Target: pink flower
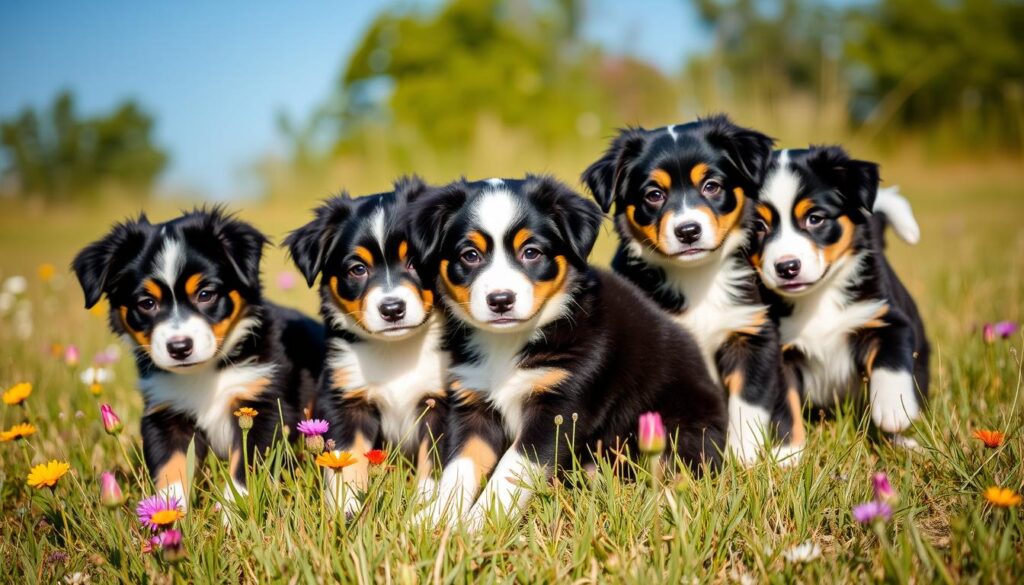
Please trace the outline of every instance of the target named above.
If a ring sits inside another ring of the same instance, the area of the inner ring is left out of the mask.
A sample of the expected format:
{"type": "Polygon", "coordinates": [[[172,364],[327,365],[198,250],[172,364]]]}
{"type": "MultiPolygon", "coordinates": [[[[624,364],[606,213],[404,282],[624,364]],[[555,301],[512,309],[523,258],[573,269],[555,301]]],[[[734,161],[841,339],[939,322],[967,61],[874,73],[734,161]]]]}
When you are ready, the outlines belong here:
{"type": "Polygon", "coordinates": [[[168,562],[175,562],[182,559],[187,555],[183,545],[181,532],[172,528],[159,535],[159,546],[162,558],[168,562]]]}
{"type": "Polygon", "coordinates": [[[64,360],[67,366],[75,366],[79,363],[80,357],[80,352],[76,345],[68,345],[64,351],[64,360]]]}
{"type": "Polygon", "coordinates": [[[1018,326],[1016,323],[1009,321],[1002,321],[994,324],[994,333],[1001,338],[1006,339],[1014,335],[1017,330],[1018,326]]]}
{"type": "Polygon", "coordinates": [[[296,429],[305,436],[323,435],[329,430],[329,424],[326,420],[320,419],[309,419],[298,422],[296,429]]]}
{"type": "Polygon", "coordinates": [[[852,512],[853,516],[856,521],[862,524],[868,524],[877,521],[887,521],[891,518],[892,510],[888,503],[877,501],[872,501],[854,506],[852,512]]]}
{"type": "Polygon", "coordinates": [[[121,505],[124,500],[123,494],[114,474],[108,471],[101,473],[100,482],[100,502],[105,506],[109,508],[115,508],[121,505]]]}
{"type": "Polygon", "coordinates": [[[641,452],[650,455],[658,455],[664,451],[666,444],[666,431],[660,414],[656,412],[648,412],[641,415],[639,419],[638,445],[641,452]]]}
{"type": "Polygon", "coordinates": [[[282,271],[277,276],[277,284],[278,288],[284,291],[288,291],[294,288],[296,284],[296,277],[294,273],[290,271],[282,271]]]}
{"type": "Polygon", "coordinates": [[[154,531],[170,526],[183,517],[184,513],[181,508],[181,501],[179,497],[161,495],[157,495],[146,498],[139,503],[136,509],[137,516],[140,523],[154,531]]]}
{"type": "Polygon", "coordinates": [[[896,494],[889,481],[886,474],[882,472],[878,472],[873,475],[873,483],[875,498],[876,501],[888,503],[893,503],[896,499],[896,494]]]}
{"type": "Polygon", "coordinates": [[[123,423],[113,410],[108,404],[101,404],[101,415],[104,428],[107,433],[111,435],[116,435],[120,433],[123,428],[123,423]]]}

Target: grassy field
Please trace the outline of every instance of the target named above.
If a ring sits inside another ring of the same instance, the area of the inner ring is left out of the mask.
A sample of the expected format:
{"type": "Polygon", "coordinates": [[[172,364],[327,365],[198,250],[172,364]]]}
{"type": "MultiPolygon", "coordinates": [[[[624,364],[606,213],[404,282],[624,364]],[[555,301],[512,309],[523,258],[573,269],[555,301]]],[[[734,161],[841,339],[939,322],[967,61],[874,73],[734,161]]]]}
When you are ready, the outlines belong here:
{"type": "MultiPolygon", "coordinates": [[[[933,345],[931,405],[915,433],[924,449],[914,454],[869,441],[867,420],[853,407],[810,427],[808,449],[798,467],[781,469],[765,462],[749,469],[733,466],[704,479],[670,478],[664,487],[620,481],[604,470],[595,481],[559,484],[543,489],[523,524],[490,526],[479,536],[411,530],[409,465],[398,460],[376,469],[363,513],[347,525],[326,515],[317,492],[320,477],[310,459],[282,447],[250,481],[253,492],[238,509],[230,531],[223,529],[217,509],[226,466],[210,459],[197,472],[191,509],[181,522],[186,558],[174,564],[140,550],[150,534],[135,519],[134,506],[152,490],[139,459],[140,398],[135,390],[133,360],[124,355],[113,366],[115,376],[96,397],[79,378],[94,354],[114,342],[101,316],[84,311],[76,281],[64,270],[76,250],[139,206],[111,203],[93,208],[41,207],[0,200],[0,281],[16,274],[27,276],[28,288],[18,308],[0,317],[0,387],[28,381],[35,390],[21,406],[2,406],[3,428],[28,420],[39,432],[23,440],[0,443],[0,582],[34,583],[91,578],[92,582],[446,582],[790,582],[875,581],[1016,582],[1024,572],[1024,528],[1019,507],[998,508],[981,496],[988,486],[1024,489],[1021,387],[1021,335],[987,345],[980,334],[981,323],[1024,318],[1024,172],[1015,163],[981,168],[919,166],[886,170],[886,179],[902,185],[922,223],[923,242],[915,248],[892,242],[891,259],[921,306],[933,345]],[[891,522],[873,527],[856,523],[850,510],[872,497],[871,475],[885,471],[899,496],[891,522]],[[67,461],[72,469],[51,491],[26,486],[29,466],[52,459],[67,461]],[[116,472],[128,502],[111,510],[99,504],[99,475],[107,469],[116,472]],[[104,434],[99,404],[109,402],[127,424],[119,438],[104,434]],[[1006,432],[1004,446],[989,450],[971,435],[979,427],[1006,432]],[[52,344],[77,345],[83,357],[75,366],[52,354],[52,344]],[[40,279],[38,267],[47,262],[58,268],[52,280],[40,279]],[[298,464],[284,472],[282,462],[295,459],[298,464]]],[[[312,198],[242,208],[240,213],[278,239],[305,220],[312,198]]],[[[313,311],[314,295],[303,287],[283,291],[275,282],[286,266],[282,253],[272,249],[263,268],[271,298],[313,311]]],[[[169,218],[177,205],[157,203],[147,206],[154,221],[169,218]]],[[[607,262],[611,240],[605,236],[594,257],[607,262]]]]}

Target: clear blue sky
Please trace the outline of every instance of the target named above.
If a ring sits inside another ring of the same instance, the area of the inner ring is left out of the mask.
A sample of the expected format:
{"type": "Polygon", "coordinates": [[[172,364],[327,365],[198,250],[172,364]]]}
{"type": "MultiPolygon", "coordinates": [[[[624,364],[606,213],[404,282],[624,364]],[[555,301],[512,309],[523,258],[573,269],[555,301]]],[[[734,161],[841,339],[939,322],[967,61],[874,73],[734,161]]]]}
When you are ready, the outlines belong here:
{"type": "MultiPolygon", "coordinates": [[[[4,0],[0,2],[0,117],[10,116],[26,106],[47,106],[62,87],[74,90],[81,112],[105,111],[126,97],[138,99],[157,119],[157,140],[172,153],[172,165],[164,177],[166,187],[199,189],[219,199],[246,193],[245,167],[263,154],[280,146],[274,118],[281,109],[302,118],[327,96],[349,53],[354,50],[367,26],[381,10],[396,6],[429,10],[441,0],[423,2],[219,0],[213,2],[42,0],[4,0]]],[[[708,41],[688,4],[682,0],[649,0],[645,2],[589,0],[584,35],[616,53],[637,55],[675,73],[686,55],[708,41]]]]}

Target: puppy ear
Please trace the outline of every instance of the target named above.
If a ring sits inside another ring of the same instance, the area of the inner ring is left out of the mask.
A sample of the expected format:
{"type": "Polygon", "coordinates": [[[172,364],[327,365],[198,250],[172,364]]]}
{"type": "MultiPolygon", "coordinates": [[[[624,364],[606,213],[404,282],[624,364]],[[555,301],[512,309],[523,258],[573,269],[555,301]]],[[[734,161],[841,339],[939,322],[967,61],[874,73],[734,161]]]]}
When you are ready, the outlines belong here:
{"type": "Polygon", "coordinates": [[[83,290],[86,309],[93,308],[99,301],[103,294],[109,292],[111,284],[117,275],[139,252],[143,248],[150,223],[143,213],[138,219],[116,224],[106,236],[82,249],[72,262],[72,267],[83,290]]]}
{"type": "Polygon", "coordinates": [[[209,215],[211,232],[223,248],[239,280],[244,286],[258,290],[260,286],[260,264],[264,247],[268,242],[268,238],[261,232],[249,223],[239,220],[232,215],[225,213],[222,208],[215,208],[209,215]]]}
{"type": "Polygon", "coordinates": [[[587,260],[596,241],[604,215],[597,205],[581,196],[564,184],[550,177],[544,176],[527,176],[527,184],[523,189],[542,212],[553,219],[557,228],[570,250],[570,262],[581,270],[587,269],[587,260]]]}
{"type": "Polygon", "coordinates": [[[841,196],[851,216],[855,221],[864,222],[872,213],[880,181],[878,166],[876,163],[853,159],[839,146],[812,146],[808,159],[808,165],[815,174],[820,177],[828,184],[834,186],[841,196]]]}
{"type": "Polygon", "coordinates": [[[444,234],[447,230],[449,222],[456,212],[464,206],[468,198],[466,183],[462,180],[437,189],[429,189],[418,197],[416,202],[409,209],[405,218],[409,237],[417,263],[417,269],[432,275],[438,263],[444,234]]]}
{"type": "Polygon", "coordinates": [[[763,133],[736,125],[724,114],[700,120],[706,129],[705,138],[711,145],[724,151],[731,162],[744,176],[752,188],[759,187],[765,179],[770,165],[774,140],[763,133]]]}
{"type": "Polygon", "coordinates": [[[604,212],[608,212],[618,197],[620,189],[626,177],[625,168],[639,156],[646,143],[646,134],[644,130],[638,128],[622,129],[600,160],[595,162],[583,172],[581,179],[587,186],[596,201],[604,212]]]}
{"type": "Polygon", "coordinates": [[[351,217],[353,209],[352,199],[345,193],[323,202],[325,203],[315,210],[315,217],[312,221],[292,232],[285,238],[283,245],[288,248],[290,256],[305,278],[308,286],[312,287],[323,266],[330,245],[339,228],[351,217]]]}
{"type": "Polygon", "coordinates": [[[413,204],[429,191],[430,187],[417,175],[408,175],[400,178],[394,182],[394,192],[399,203],[413,204]]]}

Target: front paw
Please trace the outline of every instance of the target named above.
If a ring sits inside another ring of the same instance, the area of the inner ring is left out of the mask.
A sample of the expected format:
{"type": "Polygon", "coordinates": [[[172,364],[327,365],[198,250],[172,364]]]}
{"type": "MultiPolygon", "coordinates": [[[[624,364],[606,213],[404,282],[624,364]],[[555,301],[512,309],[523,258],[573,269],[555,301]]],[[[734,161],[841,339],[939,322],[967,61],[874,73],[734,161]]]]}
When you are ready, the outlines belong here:
{"type": "Polygon", "coordinates": [[[779,467],[786,468],[794,467],[799,464],[805,447],[802,445],[779,445],[773,452],[776,463],[779,467]]]}
{"type": "Polygon", "coordinates": [[[745,467],[750,467],[757,463],[761,450],[761,444],[751,435],[745,436],[741,433],[730,434],[727,439],[727,446],[732,456],[745,467]]]}

